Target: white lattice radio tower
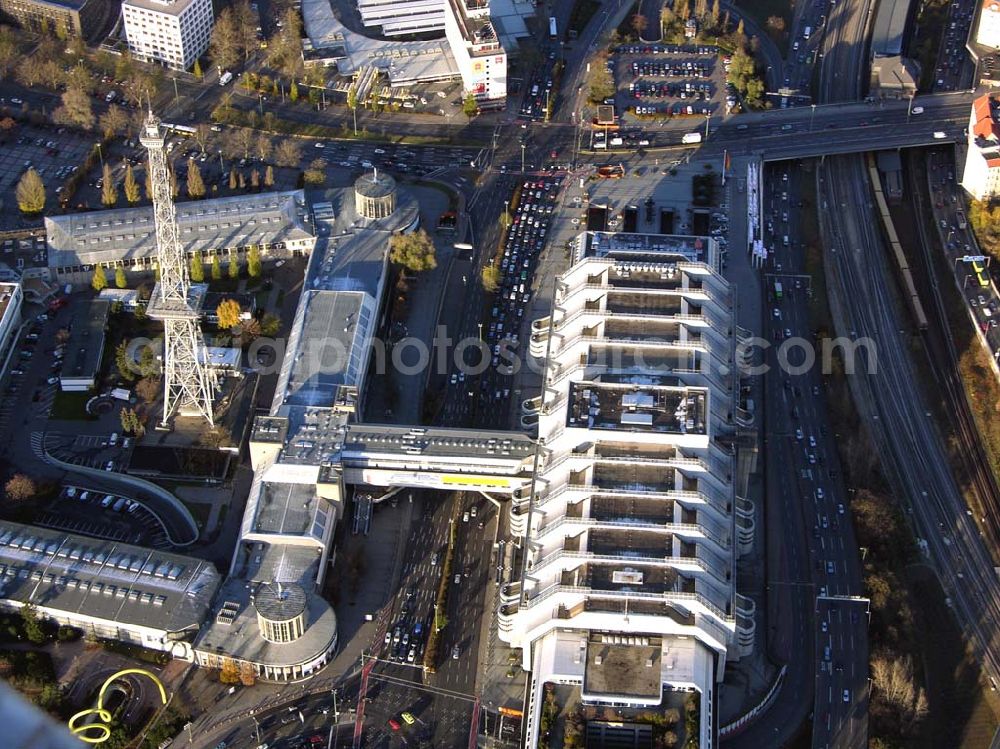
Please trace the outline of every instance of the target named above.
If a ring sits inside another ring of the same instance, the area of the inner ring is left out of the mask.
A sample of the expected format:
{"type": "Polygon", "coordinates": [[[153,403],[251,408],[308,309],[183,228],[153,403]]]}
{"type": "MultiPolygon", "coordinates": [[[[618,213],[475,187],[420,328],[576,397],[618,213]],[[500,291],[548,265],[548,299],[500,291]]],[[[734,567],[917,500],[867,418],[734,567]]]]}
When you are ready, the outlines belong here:
{"type": "Polygon", "coordinates": [[[202,417],[214,426],[213,402],[217,384],[214,374],[209,368],[206,356],[198,355],[206,350],[199,322],[201,305],[207,288],[204,284],[191,284],[186,253],[180,241],[167,164],[167,154],[159,120],[150,110],[140,140],[148,152],[156,237],[159,279],[150,298],[147,313],[150,318],[162,321],[164,328],[163,378],[164,382],[164,401],[161,425],[166,426],[175,412],[202,417]]]}

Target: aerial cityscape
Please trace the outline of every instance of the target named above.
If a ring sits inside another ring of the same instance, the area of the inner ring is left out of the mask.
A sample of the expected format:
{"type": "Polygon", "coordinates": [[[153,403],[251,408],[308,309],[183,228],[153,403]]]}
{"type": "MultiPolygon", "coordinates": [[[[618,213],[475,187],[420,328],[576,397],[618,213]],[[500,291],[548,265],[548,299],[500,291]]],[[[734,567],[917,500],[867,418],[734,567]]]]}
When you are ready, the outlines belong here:
{"type": "Polygon", "coordinates": [[[1000,0],[0,0],[0,709],[10,749],[396,749],[996,749],[1000,743],[1000,339],[1000,302],[991,259],[1000,256],[1000,0]]]}

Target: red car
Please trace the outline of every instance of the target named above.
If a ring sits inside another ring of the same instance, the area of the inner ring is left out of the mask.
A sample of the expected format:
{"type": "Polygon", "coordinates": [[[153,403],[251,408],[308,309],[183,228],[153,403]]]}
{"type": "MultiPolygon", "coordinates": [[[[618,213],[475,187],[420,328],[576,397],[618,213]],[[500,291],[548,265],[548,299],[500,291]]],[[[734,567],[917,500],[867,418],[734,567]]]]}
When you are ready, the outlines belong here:
{"type": "Polygon", "coordinates": [[[309,737],[309,742],[314,745],[323,743],[324,739],[321,735],[317,734],[309,737]]]}
{"type": "Polygon", "coordinates": [[[400,730],[401,726],[399,722],[398,722],[393,718],[388,719],[388,724],[392,729],[392,730],[396,731],[400,730]]]}

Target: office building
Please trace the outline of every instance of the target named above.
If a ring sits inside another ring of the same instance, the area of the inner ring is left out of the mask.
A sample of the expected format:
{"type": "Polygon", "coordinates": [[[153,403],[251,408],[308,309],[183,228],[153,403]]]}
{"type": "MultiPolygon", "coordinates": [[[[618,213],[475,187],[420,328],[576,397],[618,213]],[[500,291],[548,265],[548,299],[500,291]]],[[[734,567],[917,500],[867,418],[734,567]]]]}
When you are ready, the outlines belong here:
{"type": "Polygon", "coordinates": [[[1000,194],[1000,121],[1000,101],[987,94],[980,97],[973,102],[967,136],[966,158],[961,183],[964,189],[978,201],[1000,194]]]}
{"type": "Polygon", "coordinates": [[[122,7],[124,23],[130,52],[139,59],[149,62],[156,62],[174,70],[188,70],[207,49],[214,20],[212,0],[124,0],[122,7]]]}
{"type": "Polygon", "coordinates": [[[538,414],[539,465],[531,488],[513,493],[509,525],[525,551],[521,575],[500,589],[499,636],[522,653],[521,667],[530,674],[526,712],[526,747],[540,746],[540,719],[547,682],[576,688],[584,704],[658,710],[696,693],[700,702],[699,747],[713,747],[718,684],[722,681],[727,661],[742,657],[754,647],[754,602],[736,592],[736,560],[753,546],[753,504],[736,494],[735,418],[739,385],[735,370],[734,290],[717,271],[717,243],[710,238],[582,232],[573,249],[577,262],[557,280],[552,313],[534,323],[530,353],[547,361],[541,397],[524,403],[538,414]]]}
{"type": "Polygon", "coordinates": [[[502,106],[506,99],[507,71],[507,54],[499,39],[491,18],[489,0],[445,0],[445,34],[448,41],[466,92],[472,94],[483,108],[502,106]]]}
{"type": "Polygon", "coordinates": [[[39,33],[47,29],[50,34],[61,28],[70,36],[89,38],[96,32],[104,16],[100,7],[102,0],[0,0],[0,16],[10,20],[22,27],[39,33]]]}

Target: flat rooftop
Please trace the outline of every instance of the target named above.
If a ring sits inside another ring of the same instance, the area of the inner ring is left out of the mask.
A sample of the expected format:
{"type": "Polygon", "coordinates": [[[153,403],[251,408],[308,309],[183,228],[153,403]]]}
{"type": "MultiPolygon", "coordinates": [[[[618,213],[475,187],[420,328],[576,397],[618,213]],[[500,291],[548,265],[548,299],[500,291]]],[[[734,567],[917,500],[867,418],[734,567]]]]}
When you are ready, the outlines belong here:
{"type": "Polygon", "coordinates": [[[586,664],[583,688],[584,695],[591,696],[603,695],[609,697],[620,695],[649,701],[660,700],[664,683],[681,683],[693,681],[697,641],[692,638],[663,638],[655,636],[592,633],[587,643],[586,664]]]}
{"type": "Polygon", "coordinates": [[[583,232],[583,240],[580,244],[576,258],[577,262],[585,257],[592,257],[613,259],[625,269],[630,263],[640,270],[644,264],[655,263],[686,262],[711,263],[709,254],[711,243],[707,237],[684,235],[669,235],[592,231],[583,232]]]}
{"type": "Polygon", "coordinates": [[[253,532],[265,534],[278,534],[296,536],[312,535],[320,541],[323,537],[323,520],[316,517],[320,502],[326,502],[317,498],[315,486],[304,484],[277,483],[262,481],[259,485],[259,495],[257,499],[257,512],[254,518],[253,532]]]}
{"type": "Polygon", "coordinates": [[[167,1],[155,0],[124,0],[123,5],[129,6],[171,15],[180,15],[194,0],[171,0],[167,1]]]}
{"type": "Polygon", "coordinates": [[[477,451],[481,452],[484,458],[498,457],[527,458],[534,455],[535,443],[528,435],[515,432],[437,428],[418,428],[387,425],[350,424],[344,439],[344,454],[348,455],[353,452],[378,452],[408,454],[427,456],[454,457],[466,456],[477,451]]]}
{"type": "Polygon", "coordinates": [[[584,381],[570,383],[567,413],[567,427],[636,432],[641,431],[681,434],[706,434],[707,390],[698,388],[626,385],[622,384],[584,381]]]}
{"type": "Polygon", "coordinates": [[[316,490],[318,467],[308,465],[276,463],[265,470],[256,472],[248,496],[241,535],[245,536],[253,534],[288,536],[303,544],[307,539],[312,541],[310,548],[325,543],[327,531],[336,520],[336,510],[329,501],[318,496],[316,490]]]}
{"type": "Polygon", "coordinates": [[[198,559],[116,542],[99,540],[44,528],[0,521],[0,598],[30,603],[134,626],[141,626],[170,632],[195,631],[201,626],[220,581],[220,575],[212,564],[198,559]]]}
{"type": "Polygon", "coordinates": [[[592,634],[587,644],[587,658],[583,690],[588,694],[621,695],[650,699],[659,697],[662,688],[661,671],[661,652],[662,640],[658,637],[592,634]]]}
{"type": "MultiPolygon", "coordinates": [[[[176,209],[180,240],[188,252],[213,250],[314,239],[302,190],[253,194],[178,203],[176,209]]],[[[127,262],[155,255],[156,247],[154,218],[151,206],[46,216],[45,223],[49,267],[62,268],[122,260],[127,262]]]]}
{"type": "Polygon", "coordinates": [[[301,9],[305,32],[312,46],[311,59],[323,59],[340,58],[338,68],[343,75],[351,75],[369,64],[388,73],[392,85],[459,77],[458,66],[446,40],[414,41],[388,41],[370,38],[347,29],[334,14],[329,0],[302,0],[301,9]],[[328,57],[324,57],[324,51],[329,49],[328,57]]]}
{"type": "Polygon", "coordinates": [[[61,379],[73,379],[80,378],[91,379],[96,377],[103,353],[106,329],[112,303],[106,300],[77,300],[72,307],[73,323],[66,346],[61,379]]]}
{"type": "Polygon", "coordinates": [[[298,345],[283,365],[281,384],[284,392],[283,404],[306,406],[332,405],[332,397],[340,385],[358,385],[357,378],[361,368],[360,356],[368,354],[360,344],[373,323],[373,305],[364,292],[308,291],[301,327],[297,328],[298,345]]]}

